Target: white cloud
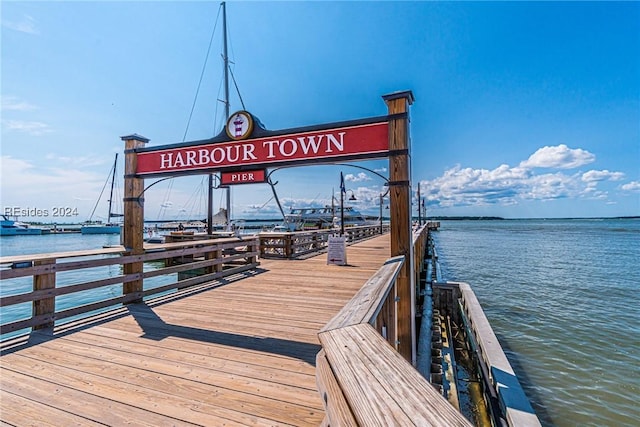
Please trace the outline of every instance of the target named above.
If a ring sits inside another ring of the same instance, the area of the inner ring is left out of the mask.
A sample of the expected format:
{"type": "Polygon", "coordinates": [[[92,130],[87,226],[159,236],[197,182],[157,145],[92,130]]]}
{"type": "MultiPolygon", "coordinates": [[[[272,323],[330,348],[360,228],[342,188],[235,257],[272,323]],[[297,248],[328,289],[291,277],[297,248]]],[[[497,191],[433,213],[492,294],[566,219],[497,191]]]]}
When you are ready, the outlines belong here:
{"type": "Polygon", "coordinates": [[[628,183],[621,186],[621,188],[622,190],[635,192],[640,191],[640,181],[632,181],[628,183]]]}
{"type": "Polygon", "coordinates": [[[13,131],[24,132],[34,136],[40,136],[52,132],[52,130],[49,125],[41,122],[33,121],[10,120],[6,120],[2,122],[7,129],[8,130],[13,131]]]}
{"type": "Polygon", "coordinates": [[[576,168],[591,163],[595,161],[595,155],[585,150],[579,149],[572,149],[563,144],[556,146],[546,146],[539,149],[526,160],[521,162],[520,166],[527,169],[538,168],[546,168],[567,169],[576,168]]]}
{"type": "MultiPolygon", "coordinates": [[[[459,165],[444,171],[441,177],[421,183],[422,193],[432,207],[512,205],[527,201],[546,201],[559,199],[584,198],[604,200],[608,198],[608,192],[598,188],[601,183],[609,181],[618,181],[624,178],[624,173],[606,170],[593,170],[568,174],[560,171],[553,173],[536,173],[535,167],[553,167],[562,169],[582,165],[593,161],[596,156],[581,149],[570,149],[564,145],[554,147],[544,147],[538,150],[525,161],[514,167],[503,164],[491,170],[483,169],[464,168],[459,165]]],[[[621,188],[632,190],[640,187],[630,183],[621,188]]]]}
{"type": "Polygon", "coordinates": [[[549,200],[573,197],[579,195],[582,189],[578,184],[577,176],[571,176],[560,173],[546,174],[533,176],[524,183],[523,190],[519,195],[522,199],[537,200],[549,200]]]}
{"type": "Polygon", "coordinates": [[[36,22],[33,17],[28,15],[24,15],[20,21],[14,21],[2,20],[2,26],[9,29],[27,34],[38,35],[39,31],[36,26],[36,22]]]}
{"type": "Polygon", "coordinates": [[[105,163],[104,159],[99,158],[94,156],[81,156],[75,157],[61,156],[53,153],[49,153],[44,157],[50,161],[59,164],[63,164],[71,166],[75,166],[84,167],[104,165],[105,163]]]}
{"type": "Polygon", "coordinates": [[[93,206],[105,181],[105,176],[72,168],[54,167],[43,168],[37,167],[31,162],[3,155],[0,159],[0,177],[2,184],[2,207],[8,206],[33,207],[41,209],[50,209],[55,206],[78,208],[79,216],[67,220],[86,220],[93,206]]]}
{"type": "Polygon", "coordinates": [[[608,181],[606,180],[614,181],[618,181],[624,178],[624,173],[620,172],[611,172],[607,170],[595,171],[597,170],[592,170],[583,174],[581,179],[585,182],[591,182],[608,181]]]}
{"type": "Polygon", "coordinates": [[[499,202],[510,204],[515,202],[515,198],[524,182],[529,176],[527,171],[519,167],[511,168],[507,165],[501,165],[494,170],[462,168],[459,165],[448,170],[439,178],[425,183],[424,194],[428,200],[443,200],[448,205],[452,205],[493,204],[499,202]]]}
{"type": "Polygon", "coordinates": [[[352,174],[348,174],[344,175],[344,180],[350,182],[358,182],[369,181],[373,178],[371,178],[366,174],[367,173],[361,172],[356,175],[352,174]]]}
{"type": "Polygon", "coordinates": [[[31,104],[16,97],[12,96],[3,96],[1,100],[1,107],[2,111],[29,111],[34,110],[38,108],[31,104]]]}

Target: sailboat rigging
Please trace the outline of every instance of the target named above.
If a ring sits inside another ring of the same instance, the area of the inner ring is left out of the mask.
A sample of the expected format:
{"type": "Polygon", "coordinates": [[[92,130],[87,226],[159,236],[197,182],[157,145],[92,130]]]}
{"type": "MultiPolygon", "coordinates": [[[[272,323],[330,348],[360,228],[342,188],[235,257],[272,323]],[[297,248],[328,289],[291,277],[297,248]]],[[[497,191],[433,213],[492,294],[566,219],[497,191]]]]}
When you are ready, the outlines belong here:
{"type": "MultiPolygon", "coordinates": [[[[231,228],[231,187],[227,186],[221,185],[219,175],[215,173],[207,173],[208,179],[203,177],[203,183],[208,181],[206,198],[207,202],[206,207],[206,230],[207,234],[213,234],[215,228],[219,230],[222,222],[228,230],[231,228]],[[214,215],[214,189],[224,189],[226,198],[226,208],[220,208],[219,212],[214,215]],[[219,185],[216,185],[216,178],[219,185]]],[[[224,99],[218,99],[218,101],[224,104],[224,121],[225,123],[230,115],[230,98],[229,93],[230,83],[229,76],[233,79],[241,103],[244,109],[244,104],[240,95],[237,84],[230,68],[230,63],[228,53],[226,6],[226,2],[220,2],[219,18],[221,10],[222,18],[223,46],[222,51],[223,67],[224,99]]],[[[212,42],[217,29],[218,18],[216,19],[203,66],[193,103],[183,138],[183,143],[186,138],[190,121],[194,110],[207,64],[212,42]]],[[[162,211],[166,206],[171,204],[166,196],[162,208],[157,217],[161,217],[162,211]]],[[[171,191],[171,183],[168,191],[171,191]]]]}
{"type": "Polygon", "coordinates": [[[124,216],[121,214],[116,214],[112,212],[116,173],[117,167],[118,153],[116,153],[113,165],[97,201],[87,222],[81,226],[81,234],[119,234],[121,231],[121,225],[112,223],[111,218],[124,216]],[[107,223],[103,223],[99,221],[92,221],[93,216],[100,201],[110,177],[111,181],[110,194],[108,201],[107,223]]]}

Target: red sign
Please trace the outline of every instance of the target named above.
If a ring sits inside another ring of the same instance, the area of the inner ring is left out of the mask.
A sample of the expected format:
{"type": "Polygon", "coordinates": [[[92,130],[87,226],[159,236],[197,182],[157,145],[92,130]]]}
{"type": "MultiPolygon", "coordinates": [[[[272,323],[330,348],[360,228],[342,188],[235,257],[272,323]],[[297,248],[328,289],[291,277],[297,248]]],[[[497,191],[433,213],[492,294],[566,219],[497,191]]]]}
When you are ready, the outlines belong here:
{"type": "Polygon", "coordinates": [[[264,183],[266,180],[266,174],[264,168],[259,170],[244,171],[232,172],[221,172],[220,177],[221,185],[234,185],[239,184],[260,183],[264,183]]]}
{"type": "Polygon", "coordinates": [[[357,155],[368,155],[372,157],[377,154],[384,157],[388,152],[388,121],[352,126],[246,140],[179,147],[139,151],[137,155],[137,175],[158,174],[213,169],[237,168],[249,165],[259,165],[266,168],[268,165],[317,159],[339,160],[341,158],[353,158],[357,155]]]}

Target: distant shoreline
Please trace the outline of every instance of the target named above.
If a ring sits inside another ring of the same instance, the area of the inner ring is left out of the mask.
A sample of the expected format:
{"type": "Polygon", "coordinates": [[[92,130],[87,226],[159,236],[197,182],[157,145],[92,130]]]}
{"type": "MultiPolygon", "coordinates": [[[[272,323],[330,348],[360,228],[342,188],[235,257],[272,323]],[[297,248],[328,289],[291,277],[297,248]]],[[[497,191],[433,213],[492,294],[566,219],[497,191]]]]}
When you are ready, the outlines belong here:
{"type": "MultiPolygon", "coordinates": [[[[428,221],[435,220],[439,221],[448,220],[500,220],[511,221],[534,220],[602,220],[625,219],[640,219],[640,216],[628,216],[606,217],[538,217],[516,218],[493,217],[487,216],[438,216],[426,218],[428,221]]],[[[417,217],[413,218],[417,220],[417,217]]]]}
{"type": "MultiPolygon", "coordinates": [[[[543,217],[533,218],[508,218],[493,216],[436,216],[422,219],[428,221],[514,221],[537,220],[625,220],[640,219],[640,216],[595,217],[553,217],[547,218],[543,217]]],[[[250,223],[261,222],[281,222],[283,218],[260,218],[258,219],[235,219],[231,221],[236,223],[240,222],[250,223]]],[[[44,222],[32,222],[28,221],[29,224],[43,226],[58,226],[81,225],[80,223],[44,222]]],[[[173,219],[171,220],[145,220],[144,223],[158,223],[184,221],[190,221],[186,219],[179,220],[173,219]]],[[[419,217],[415,216],[411,219],[417,221],[419,217]]],[[[389,217],[384,217],[383,220],[388,221],[389,217]]]]}

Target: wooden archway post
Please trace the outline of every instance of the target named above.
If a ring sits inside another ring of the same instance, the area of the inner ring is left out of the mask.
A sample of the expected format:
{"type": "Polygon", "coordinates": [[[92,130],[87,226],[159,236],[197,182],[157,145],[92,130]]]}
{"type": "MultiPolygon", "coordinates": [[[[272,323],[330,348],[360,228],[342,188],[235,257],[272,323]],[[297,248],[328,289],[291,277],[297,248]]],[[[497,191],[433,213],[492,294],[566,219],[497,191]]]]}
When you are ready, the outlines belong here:
{"type": "Polygon", "coordinates": [[[382,96],[387,105],[389,115],[393,116],[389,123],[389,177],[391,244],[391,257],[401,255],[406,258],[397,280],[397,313],[398,317],[397,338],[397,351],[410,363],[415,364],[415,292],[412,284],[413,276],[413,254],[411,218],[410,191],[411,186],[410,177],[409,122],[408,110],[414,99],[412,91],[404,91],[382,96]]]}
{"type": "MultiPolygon", "coordinates": [[[[125,255],[139,255],[144,253],[143,241],[144,235],[144,179],[136,177],[137,161],[137,155],[135,149],[143,146],[150,140],[136,134],[121,137],[125,144],[124,201],[124,223],[122,233],[122,243],[125,248],[125,255]]],[[[126,303],[138,303],[142,302],[143,281],[142,277],[143,267],[142,262],[124,264],[124,275],[138,274],[138,278],[123,283],[123,294],[133,299],[127,299],[126,303]]]]}

